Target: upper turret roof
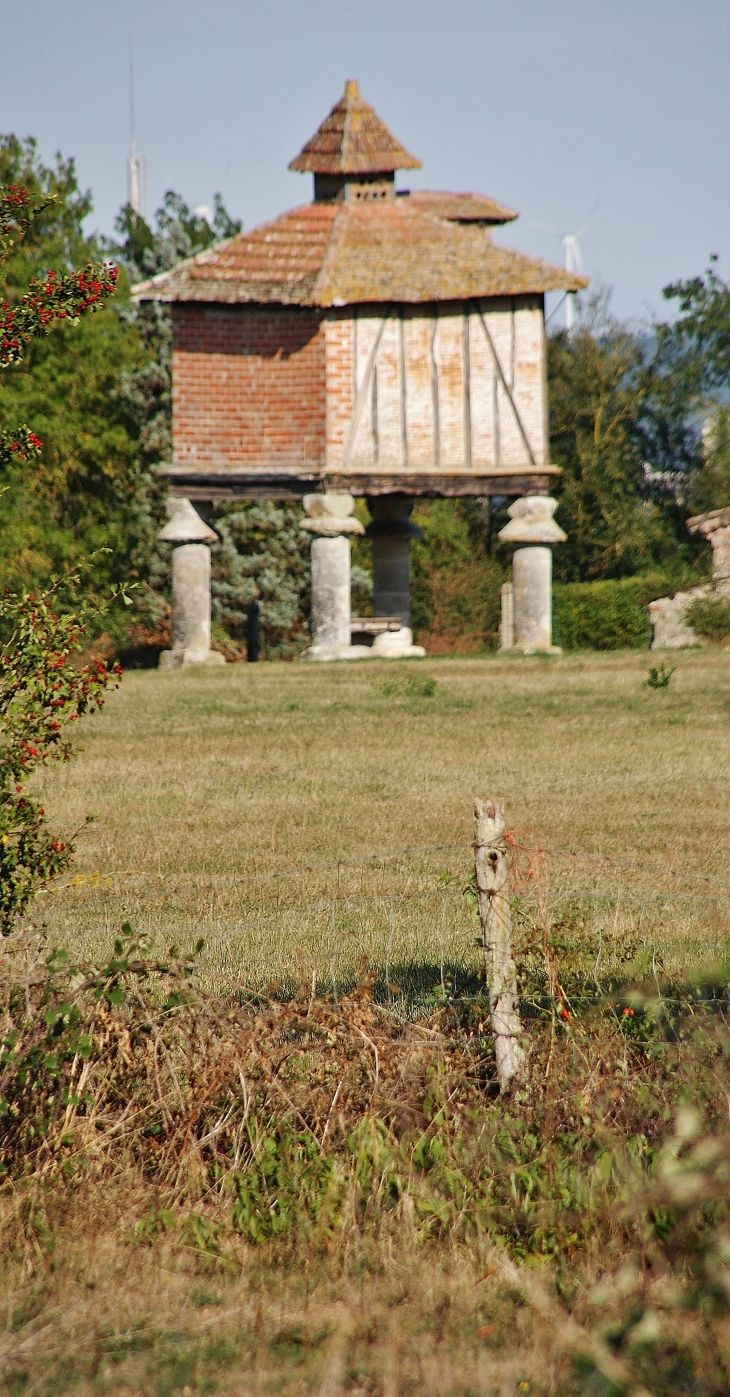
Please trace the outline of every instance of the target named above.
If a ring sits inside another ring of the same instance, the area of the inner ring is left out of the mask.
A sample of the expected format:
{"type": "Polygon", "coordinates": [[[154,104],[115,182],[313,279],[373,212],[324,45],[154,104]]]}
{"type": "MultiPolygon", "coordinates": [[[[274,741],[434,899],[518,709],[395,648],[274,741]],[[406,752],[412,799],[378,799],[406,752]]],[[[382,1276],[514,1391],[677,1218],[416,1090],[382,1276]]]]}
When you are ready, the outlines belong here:
{"type": "Polygon", "coordinates": [[[419,169],[421,163],[400,144],[370,106],[362,100],[357,81],[348,80],[342,97],[288,168],[295,171],[334,175],[386,174],[399,169],[419,169]]]}

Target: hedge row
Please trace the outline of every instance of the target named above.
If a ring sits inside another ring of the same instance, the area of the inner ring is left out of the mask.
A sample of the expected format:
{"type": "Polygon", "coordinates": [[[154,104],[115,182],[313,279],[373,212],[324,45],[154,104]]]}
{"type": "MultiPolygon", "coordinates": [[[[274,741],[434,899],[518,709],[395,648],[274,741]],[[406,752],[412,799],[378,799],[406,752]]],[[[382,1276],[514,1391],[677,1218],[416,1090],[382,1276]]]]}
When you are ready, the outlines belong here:
{"type": "Polygon", "coordinates": [[[583,583],[555,584],[553,591],[553,640],[565,650],[585,649],[608,650],[628,648],[648,648],[651,641],[651,629],[648,611],[648,602],[671,591],[671,583],[657,573],[648,576],[583,583]]]}

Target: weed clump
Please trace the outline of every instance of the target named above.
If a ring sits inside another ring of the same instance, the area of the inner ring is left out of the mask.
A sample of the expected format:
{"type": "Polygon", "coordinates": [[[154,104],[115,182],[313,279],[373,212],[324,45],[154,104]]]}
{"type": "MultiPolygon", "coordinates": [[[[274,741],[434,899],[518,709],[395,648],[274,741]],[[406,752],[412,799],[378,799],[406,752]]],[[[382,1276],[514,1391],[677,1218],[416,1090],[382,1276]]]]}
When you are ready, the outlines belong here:
{"type": "Polygon", "coordinates": [[[440,689],[437,680],[430,676],[407,672],[399,674],[390,675],[383,679],[373,681],[373,689],[385,699],[404,701],[433,698],[440,689]]]}
{"type": "Polygon", "coordinates": [[[649,667],[648,676],[645,682],[645,686],[655,690],[666,688],[669,686],[671,678],[675,671],[675,667],[667,670],[662,662],[658,667],[649,667]]]}

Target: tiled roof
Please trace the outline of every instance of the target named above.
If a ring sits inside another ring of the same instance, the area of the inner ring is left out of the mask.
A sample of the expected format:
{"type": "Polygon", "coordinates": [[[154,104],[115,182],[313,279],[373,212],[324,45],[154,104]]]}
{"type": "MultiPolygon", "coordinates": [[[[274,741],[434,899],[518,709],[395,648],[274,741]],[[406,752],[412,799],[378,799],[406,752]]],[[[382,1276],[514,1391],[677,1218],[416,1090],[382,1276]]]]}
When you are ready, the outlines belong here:
{"type": "Polygon", "coordinates": [[[588,284],[585,278],[492,242],[490,231],[476,224],[458,223],[419,208],[419,201],[410,197],[356,204],[317,202],[287,212],[274,221],[244,233],[134,288],[137,300],[294,304],[326,307],[369,302],[416,303],[470,299],[558,290],[578,291],[588,284]]]}
{"type": "Polygon", "coordinates": [[[343,96],[299,154],[289,165],[290,170],[323,174],[372,174],[392,172],[398,169],[419,168],[421,162],[407,152],[393,136],[371,107],[362,100],[357,82],[347,81],[343,96]]]}
{"type": "Polygon", "coordinates": [[[503,224],[518,218],[517,212],[486,196],[473,193],[455,193],[439,191],[412,190],[414,191],[399,191],[397,197],[408,197],[412,205],[423,212],[432,213],[439,217],[458,223],[503,224]]]}

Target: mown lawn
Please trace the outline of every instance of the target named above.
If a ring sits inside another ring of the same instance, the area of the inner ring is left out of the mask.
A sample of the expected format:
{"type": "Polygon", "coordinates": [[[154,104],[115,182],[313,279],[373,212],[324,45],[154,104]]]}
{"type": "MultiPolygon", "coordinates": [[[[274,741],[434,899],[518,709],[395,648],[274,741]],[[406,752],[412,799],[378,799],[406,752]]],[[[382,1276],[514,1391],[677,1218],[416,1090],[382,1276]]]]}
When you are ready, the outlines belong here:
{"type": "Polygon", "coordinates": [[[38,910],[50,933],[94,947],[127,921],[160,940],[205,936],[208,973],[222,985],[351,975],[364,953],[378,966],[447,962],[468,972],[478,961],[470,915],[461,893],[470,872],[473,796],[500,797],[522,845],[545,844],[552,899],[564,910],[566,897],[592,893],[587,904],[608,935],[653,947],[671,970],[723,954],[728,925],[730,654],[700,649],[669,656],[677,668],[667,689],[646,687],[649,655],[629,652],[548,659],[458,659],[320,666],[288,664],[233,665],[220,672],[128,672],[104,713],[85,722],[82,755],[45,779],[46,809],[60,828],[71,832],[91,812],[98,818],[78,839],[77,875],[43,897],[38,910]]]}

